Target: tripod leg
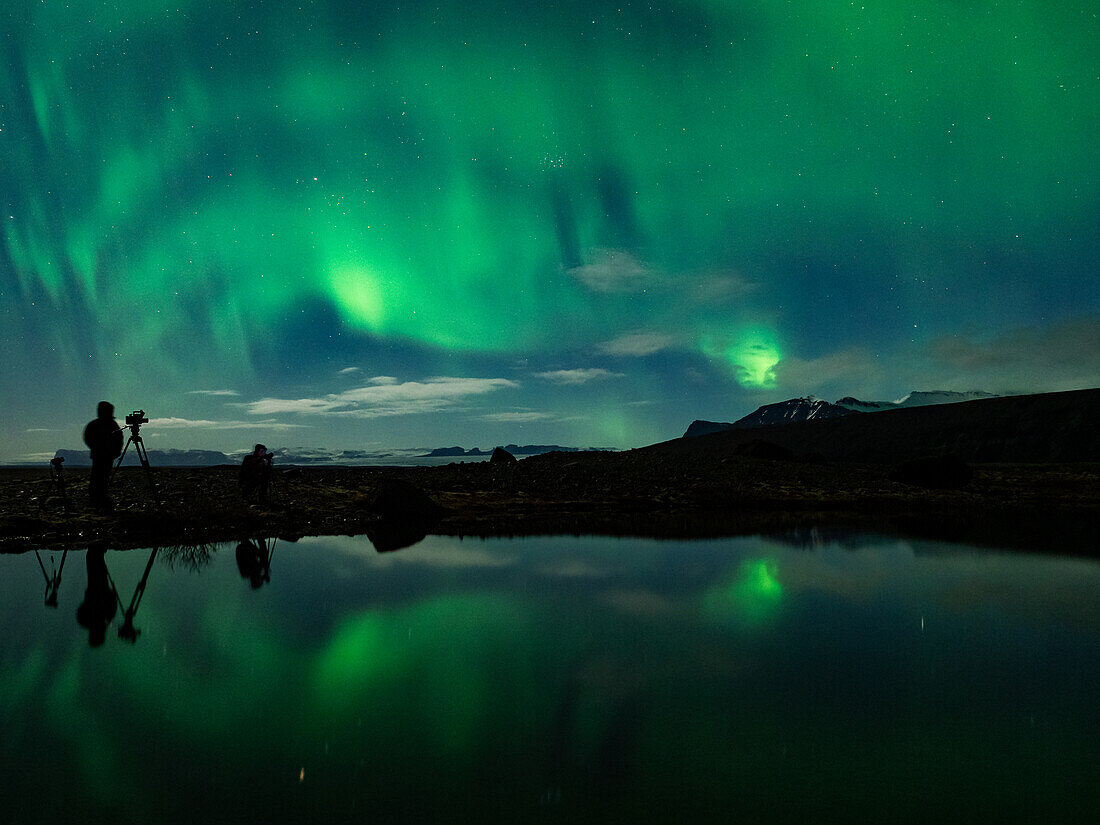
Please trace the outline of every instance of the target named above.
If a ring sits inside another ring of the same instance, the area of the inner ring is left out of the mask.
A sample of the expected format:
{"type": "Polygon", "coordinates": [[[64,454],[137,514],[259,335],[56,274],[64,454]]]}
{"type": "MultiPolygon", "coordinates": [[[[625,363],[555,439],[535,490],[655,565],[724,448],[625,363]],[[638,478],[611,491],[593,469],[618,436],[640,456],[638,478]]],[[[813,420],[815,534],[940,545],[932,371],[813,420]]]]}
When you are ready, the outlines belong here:
{"type": "Polygon", "coordinates": [[[135,444],[135,448],[145,472],[149,486],[155,495],[159,495],[157,489],[151,470],[151,466],[148,457],[147,453],[142,440],[139,437],[134,439],[135,444]]]}
{"type": "Polygon", "coordinates": [[[128,439],[113,468],[111,474],[111,480],[113,481],[114,476],[121,465],[128,449],[133,440],[132,434],[128,439]]]}

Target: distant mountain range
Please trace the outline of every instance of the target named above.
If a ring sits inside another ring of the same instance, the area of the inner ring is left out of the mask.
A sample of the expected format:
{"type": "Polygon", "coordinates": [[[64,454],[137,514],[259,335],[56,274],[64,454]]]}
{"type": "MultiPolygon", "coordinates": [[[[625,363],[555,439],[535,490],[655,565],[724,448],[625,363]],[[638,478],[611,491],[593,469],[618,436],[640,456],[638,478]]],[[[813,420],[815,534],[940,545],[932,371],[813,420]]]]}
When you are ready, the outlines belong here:
{"type": "MultiPolygon", "coordinates": [[[[273,450],[276,462],[283,465],[393,465],[414,464],[420,459],[455,457],[486,458],[492,454],[492,449],[484,450],[477,448],[466,449],[458,446],[432,449],[422,448],[376,452],[357,450],[331,450],[307,448],[281,448],[273,450]]],[[[228,454],[219,451],[166,449],[162,450],[148,450],[149,463],[154,466],[176,467],[214,466],[239,463],[245,452],[228,454]]],[[[521,445],[509,444],[503,448],[517,456],[532,456],[554,451],[577,452],[593,449],[602,451],[610,448],[582,448],[553,445],[521,445]]],[[[64,458],[66,466],[91,466],[88,451],[63,449],[56,452],[54,456],[64,458]]],[[[140,460],[132,449],[127,452],[122,466],[140,466],[140,460]]]]}
{"type": "MultiPolygon", "coordinates": [[[[520,456],[539,455],[550,452],[601,452],[612,451],[612,448],[588,448],[566,447],[558,445],[523,445],[509,444],[501,447],[513,455],[520,456]]],[[[476,447],[467,449],[457,446],[452,447],[436,448],[422,457],[468,457],[491,456],[493,449],[485,450],[476,447]]]]}
{"type": "Polygon", "coordinates": [[[1049,393],[961,399],[955,394],[913,394],[910,405],[901,402],[865,413],[851,412],[823,418],[822,411],[828,409],[803,398],[765,407],[762,417],[768,417],[768,407],[788,408],[813,417],[765,427],[733,424],[699,437],[683,437],[641,449],[656,456],[666,452],[695,457],[702,463],[719,457],[736,455],[777,459],[780,455],[814,461],[872,463],[896,463],[929,456],[951,456],[966,462],[1100,462],[1100,388],[1049,393]],[[933,396],[945,396],[965,403],[919,403],[933,396]]]}
{"type": "Polygon", "coordinates": [[[833,403],[812,396],[808,396],[762,406],[748,415],[731,423],[694,420],[685,433],[683,437],[696,437],[722,431],[786,424],[801,421],[830,419],[860,413],[955,403],[1000,397],[994,394],[980,391],[959,392],[949,391],[914,391],[898,401],[865,401],[849,396],[844,397],[833,403]]]}

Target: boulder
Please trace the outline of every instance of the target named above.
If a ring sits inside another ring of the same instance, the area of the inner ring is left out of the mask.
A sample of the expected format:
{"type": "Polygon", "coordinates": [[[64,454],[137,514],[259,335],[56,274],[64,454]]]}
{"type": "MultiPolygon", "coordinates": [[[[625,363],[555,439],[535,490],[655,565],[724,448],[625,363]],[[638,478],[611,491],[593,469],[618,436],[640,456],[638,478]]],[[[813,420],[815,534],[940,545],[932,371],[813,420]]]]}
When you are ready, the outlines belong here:
{"type": "Polygon", "coordinates": [[[434,501],[425,493],[413,484],[395,479],[389,479],[381,484],[369,506],[370,510],[388,521],[425,523],[432,524],[442,516],[444,509],[434,501]]]}
{"type": "Polygon", "coordinates": [[[511,453],[501,447],[495,447],[489,460],[491,464],[513,464],[517,463],[516,457],[511,453]]]}

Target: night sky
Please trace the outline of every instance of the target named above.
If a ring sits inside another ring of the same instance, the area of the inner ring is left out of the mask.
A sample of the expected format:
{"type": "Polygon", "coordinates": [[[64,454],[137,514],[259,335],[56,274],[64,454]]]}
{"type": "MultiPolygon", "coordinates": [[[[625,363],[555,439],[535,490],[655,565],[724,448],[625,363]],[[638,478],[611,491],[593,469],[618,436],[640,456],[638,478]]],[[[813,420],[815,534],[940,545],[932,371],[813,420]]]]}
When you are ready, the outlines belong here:
{"type": "Polygon", "coordinates": [[[1100,385],[1100,187],[1096,138],[1100,131],[1100,27],[1094,2],[914,0],[883,2],[676,0],[669,2],[273,2],[4,0],[0,18],[0,387],[0,461],[80,447],[80,431],[100,399],[148,411],[147,446],[239,450],[253,443],[350,449],[519,443],[631,447],[679,436],[694,417],[731,421],[762,404],[806,394],[894,400],[911,390],[1047,391],[1100,385]]]}

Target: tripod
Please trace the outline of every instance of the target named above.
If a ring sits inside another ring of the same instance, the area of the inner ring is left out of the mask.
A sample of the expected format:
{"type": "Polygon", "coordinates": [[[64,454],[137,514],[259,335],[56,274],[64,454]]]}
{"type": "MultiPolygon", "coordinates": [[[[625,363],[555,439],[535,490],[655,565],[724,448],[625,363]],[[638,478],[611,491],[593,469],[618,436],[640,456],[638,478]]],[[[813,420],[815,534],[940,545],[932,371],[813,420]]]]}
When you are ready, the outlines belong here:
{"type": "Polygon", "coordinates": [[[52,493],[56,492],[60,495],[65,510],[69,510],[69,502],[67,497],[66,482],[63,466],[64,457],[58,456],[50,460],[50,482],[47,488],[46,495],[40,505],[40,509],[52,493]]]}
{"type": "MultiPolygon", "coordinates": [[[[61,583],[61,577],[67,555],[68,549],[66,548],[62,555],[60,565],[54,571],[52,576],[47,573],[38,550],[35,550],[35,554],[46,581],[45,605],[49,607],[58,607],[58,594],[61,583]]],[[[53,566],[52,557],[51,558],[51,567],[53,566]]]]}
{"type": "Polygon", "coordinates": [[[131,643],[136,643],[137,638],[141,631],[135,627],[134,622],[138,608],[144,595],[148,578],[154,562],[159,551],[159,547],[155,547],[151,552],[143,575],[135,590],[129,608],[124,605],[112,580],[108,577],[119,605],[123,610],[123,623],[118,632],[118,637],[131,643]]]}
{"type": "Polygon", "coordinates": [[[130,435],[118,459],[112,472],[112,477],[121,465],[130,444],[134,445],[136,453],[145,472],[148,483],[155,497],[159,498],[159,494],[152,474],[147,452],[140,434],[140,423],[126,425],[130,430],[130,435]]]}

